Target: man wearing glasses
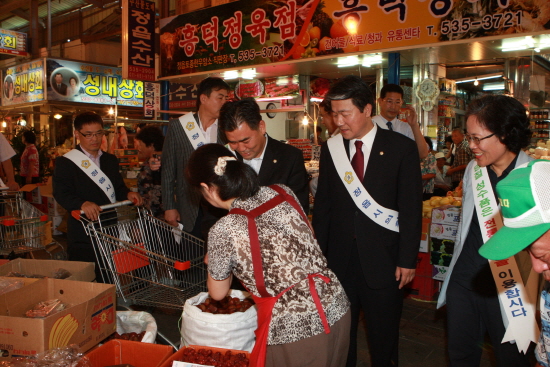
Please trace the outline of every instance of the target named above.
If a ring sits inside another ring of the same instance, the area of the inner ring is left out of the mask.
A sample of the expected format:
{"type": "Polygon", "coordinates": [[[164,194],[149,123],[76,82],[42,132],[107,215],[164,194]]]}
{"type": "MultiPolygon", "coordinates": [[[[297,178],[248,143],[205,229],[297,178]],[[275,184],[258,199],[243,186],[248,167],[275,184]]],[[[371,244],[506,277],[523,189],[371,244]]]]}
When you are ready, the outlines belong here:
{"type": "MultiPolygon", "coordinates": [[[[53,178],[53,195],[57,202],[68,211],[77,210],[82,210],[88,219],[93,221],[97,220],[101,211],[100,205],[105,205],[117,201],[130,200],[139,205],[143,204],[140,195],[130,191],[125,185],[119,170],[118,160],[114,155],[104,152],[100,148],[104,134],[102,117],[93,112],[85,112],[75,117],[74,123],[74,133],[80,144],[63,156],[57,158],[53,178]]],[[[69,260],[77,261],[96,262],[95,254],[90,239],[86,234],[82,224],[74,218],[69,215],[68,226],[68,250],[69,260]]],[[[101,281],[98,270],[96,265],[96,281],[101,281]]]]}
{"type": "Polygon", "coordinates": [[[380,96],[378,103],[380,110],[380,114],[372,118],[373,122],[383,129],[395,131],[404,135],[415,141],[418,148],[420,160],[424,158],[429,154],[429,149],[417,122],[417,116],[415,110],[411,106],[407,106],[407,123],[398,119],[401,107],[404,105],[403,97],[404,93],[402,88],[395,84],[387,84],[381,89],[380,96]]]}

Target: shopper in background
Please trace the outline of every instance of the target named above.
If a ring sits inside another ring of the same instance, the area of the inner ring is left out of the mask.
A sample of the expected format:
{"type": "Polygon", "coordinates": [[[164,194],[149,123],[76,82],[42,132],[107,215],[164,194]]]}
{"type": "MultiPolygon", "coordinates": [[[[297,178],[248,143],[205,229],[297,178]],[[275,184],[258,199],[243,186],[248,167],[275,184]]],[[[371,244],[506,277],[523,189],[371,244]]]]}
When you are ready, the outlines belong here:
{"type": "Polygon", "coordinates": [[[33,132],[29,130],[25,130],[22,134],[22,140],[26,147],[25,148],[22,154],[20,164],[20,175],[23,179],[25,184],[38,183],[39,181],[39,154],[37,149],[35,145],[36,141],[36,136],[33,132]]]}
{"type": "Polygon", "coordinates": [[[201,207],[201,194],[191,191],[184,177],[184,172],[188,159],[199,144],[217,143],[222,144],[222,139],[218,132],[218,119],[220,110],[227,100],[231,88],[222,78],[210,77],[205,79],[199,84],[197,92],[197,112],[191,115],[185,115],[170,121],[163,148],[162,157],[162,199],[165,211],[165,220],[173,226],[183,225],[183,230],[203,239],[209,225],[208,223],[203,230],[203,221],[213,222],[216,218],[203,218],[208,207],[201,207]]]}
{"type": "Polygon", "coordinates": [[[446,175],[446,173],[450,166],[446,165],[446,159],[444,153],[439,152],[435,154],[436,164],[436,176],[434,180],[434,192],[433,192],[435,196],[441,196],[445,197],[447,194],[447,192],[451,190],[451,182],[450,177],[446,175]]]}
{"type": "Polygon", "coordinates": [[[419,156],[417,146],[407,137],[376,127],[371,118],[375,98],[368,85],[359,77],[350,75],[339,80],[328,92],[326,98],[330,100],[335,122],[340,129],[340,134],[330,139],[321,148],[319,179],[313,214],[313,224],[319,244],[328,260],[328,265],[339,278],[351,302],[352,318],[347,366],[356,366],[357,356],[357,335],[360,311],[364,312],[373,367],[398,365],[399,326],[403,302],[403,287],[414,278],[417,261],[419,239],[421,235],[422,191],[419,156]]]}
{"type": "MultiPolygon", "coordinates": [[[[137,205],[142,205],[142,200],[138,193],[132,192],[126,187],[119,171],[119,166],[117,157],[100,149],[101,142],[104,134],[102,117],[93,112],[85,112],[76,116],[74,120],[74,130],[75,138],[79,139],[80,143],[76,148],[57,158],[53,178],[53,194],[56,201],[67,211],[82,210],[89,220],[96,221],[102,210],[100,206],[112,203],[116,201],[131,200],[137,205]]],[[[67,239],[69,260],[91,262],[96,262],[96,258],[91,241],[80,221],[69,215],[67,239]]],[[[96,280],[101,281],[101,275],[96,263],[96,280]]]]}
{"type": "MultiPolygon", "coordinates": [[[[324,142],[323,135],[323,128],[319,125],[316,126],[317,136],[317,144],[320,145],[324,142]]],[[[310,137],[311,142],[314,143],[316,142],[314,140],[315,138],[314,134],[311,134],[310,137]]]]}
{"type": "Polygon", "coordinates": [[[3,182],[10,190],[15,191],[19,190],[19,186],[15,180],[14,170],[11,158],[17,154],[15,152],[8,141],[1,132],[0,134],[0,161],[5,177],[1,177],[3,182]]]}
{"type": "Polygon", "coordinates": [[[432,154],[432,142],[430,137],[424,137],[425,141],[429,148],[428,154],[425,158],[421,160],[420,164],[422,177],[423,189],[423,200],[427,200],[433,195],[435,178],[436,176],[436,160],[434,154],[432,154]]]}
{"type": "Polygon", "coordinates": [[[258,178],[252,167],[236,159],[230,151],[221,145],[210,144],[198,148],[192,155],[187,166],[187,180],[214,206],[229,210],[229,214],[220,219],[211,229],[208,236],[208,277],[207,284],[210,296],[216,300],[223,299],[228,293],[233,275],[239,279],[252,295],[258,309],[258,328],[256,332],[256,343],[251,355],[251,366],[323,366],[343,367],[347,356],[350,321],[349,302],[343,289],[335,275],[327,266],[327,262],[316,241],[308,220],[292,190],[285,185],[260,186],[258,178]]]}
{"type": "Polygon", "coordinates": [[[529,253],[533,268],[537,272],[543,274],[546,281],[541,293],[540,306],[540,317],[542,324],[542,331],[535,352],[539,366],[548,367],[550,362],[550,282],[550,229],[550,197],[547,193],[550,180],[550,162],[546,160],[536,160],[511,172],[508,177],[497,185],[497,192],[500,202],[507,204],[502,206],[502,213],[505,225],[480,248],[479,253],[484,257],[491,260],[503,260],[515,255],[524,249],[529,253]]]}
{"type": "Polygon", "coordinates": [[[381,90],[378,102],[380,110],[380,114],[372,118],[373,122],[383,129],[388,129],[402,134],[415,141],[418,149],[420,159],[425,158],[428,154],[428,147],[426,143],[417,121],[417,116],[416,112],[412,106],[406,106],[403,99],[404,93],[402,88],[395,84],[386,84],[381,90]],[[398,119],[402,106],[406,109],[407,123],[398,119]]]}
{"type": "Polygon", "coordinates": [[[445,139],[445,143],[447,151],[445,155],[446,160],[449,165],[452,165],[454,161],[455,146],[453,142],[452,136],[446,136],[445,139]]]}
{"type": "Polygon", "coordinates": [[[330,100],[324,99],[319,105],[320,111],[320,115],[322,118],[322,122],[326,127],[330,138],[334,136],[339,133],[339,130],[335,123],[333,119],[331,106],[330,105],[330,100]]]}
{"type": "MultiPolygon", "coordinates": [[[[502,180],[515,168],[531,160],[522,150],[529,144],[531,133],[525,108],[520,102],[513,98],[502,95],[487,95],[471,102],[466,113],[469,146],[475,155],[475,160],[469,163],[464,173],[462,218],[459,227],[459,234],[450,266],[439,296],[438,307],[447,306],[447,326],[450,366],[477,366],[480,362],[485,334],[488,332],[492,342],[498,367],[508,366],[512,367],[529,366],[529,358],[518,351],[517,345],[507,342],[502,344],[507,320],[506,315],[501,313],[495,280],[488,262],[477,252],[484,242],[482,234],[487,231],[484,216],[492,202],[494,210],[498,210],[494,188],[502,180]],[[473,184],[474,179],[478,180],[484,176],[483,183],[473,184]]],[[[457,138],[454,143],[459,144],[458,137],[459,129],[452,132],[457,138]]],[[[464,148],[462,144],[457,146],[458,153],[464,148]]],[[[522,272],[529,270],[520,268],[522,272]]]]}
{"type": "Polygon", "coordinates": [[[474,157],[472,151],[468,145],[468,141],[464,140],[464,135],[461,128],[454,128],[452,132],[452,138],[455,149],[454,156],[452,160],[451,168],[447,170],[447,175],[451,177],[452,189],[455,189],[460,183],[464,176],[466,168],[469,162],[471,162],[474,157]]]}
{"type": "Polygon", "coordinates": [[[162,203],[161,170],[161,155],[164,141],[164,137],[159,127],[152,125],[142,127],[135,137],[137,142],[140,161],[143,161],[138,180],[138,192],[142,197],[144,202],[144,206],[151,211],[152,215],[159,219],[164,220],[164,211],[162,203]]]}
{"type": "Polygon", "coordinates": [[[299,149],[271,138],[266,132],[266,125],[261,116],[259,106],[253,98],[245,98],[241,100],[226,103],[220,111],[219,128],[228,143],[229,147],[235,152],[238,159],[251,166],[258,175],[260,184],[264,186],[275,184],[283,184],[291,188],[299,200],[305,213],[309,213],[309,201],[308,178],[304,163],[303,154],[299,149]]]}

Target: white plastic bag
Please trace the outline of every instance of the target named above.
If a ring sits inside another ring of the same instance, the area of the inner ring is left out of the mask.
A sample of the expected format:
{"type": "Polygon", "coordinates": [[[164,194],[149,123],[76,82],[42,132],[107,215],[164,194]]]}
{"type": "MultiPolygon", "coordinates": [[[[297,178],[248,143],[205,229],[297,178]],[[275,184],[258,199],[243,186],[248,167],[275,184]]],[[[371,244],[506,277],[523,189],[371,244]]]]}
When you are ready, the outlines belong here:
{"type": "MultiPolygon", "coordinates": [[[[250,351],[254,348],[255,336],[254,332],[257,328],[257,313],[255,305],[244,312],[236,312],[232,314],[214,314],[203,312],[196,306],[204,302],[208,296],[208,292],[203,292],[189,299],[185,302],[182,316],[181,337],[181,346],[195,345],[231,349],[250,351]]],[[[244,292],[237,290],[231,290],[230,296],[243,299],[249,296],[249,292],[244,292]]]]}
{"type": "Polygon", "coordinates": [[[147,312],[131,311],[116,311],[117,321],[117,325],[116,332],[121,335],[125,333],[140,333],[145,330],[145,333],[141,341],[145,343],[155,343],[157,332],[157,325],[153,316],[147,312]]]}

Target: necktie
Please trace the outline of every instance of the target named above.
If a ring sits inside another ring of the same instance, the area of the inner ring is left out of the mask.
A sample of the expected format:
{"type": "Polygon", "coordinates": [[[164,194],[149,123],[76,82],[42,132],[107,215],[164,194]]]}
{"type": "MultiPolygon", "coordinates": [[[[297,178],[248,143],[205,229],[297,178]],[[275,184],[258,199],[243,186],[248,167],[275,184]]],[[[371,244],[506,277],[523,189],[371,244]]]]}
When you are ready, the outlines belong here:
{"type": "Polygon", "coordinates": [[[362,150],[362,148],[363,142],[360,140],[356,140],[355,143],[356,151],[353,157],[351,162],[352,166],[354,169],[359,180],[362,182],[364,177],[364,154],[362,150]]]}
{"type": "Polygon", "coordinates": [[[389,130],[392,131],[393,131],[392,124],[392,122],[390,121],[388,121],[387,124],[389,130]]]}

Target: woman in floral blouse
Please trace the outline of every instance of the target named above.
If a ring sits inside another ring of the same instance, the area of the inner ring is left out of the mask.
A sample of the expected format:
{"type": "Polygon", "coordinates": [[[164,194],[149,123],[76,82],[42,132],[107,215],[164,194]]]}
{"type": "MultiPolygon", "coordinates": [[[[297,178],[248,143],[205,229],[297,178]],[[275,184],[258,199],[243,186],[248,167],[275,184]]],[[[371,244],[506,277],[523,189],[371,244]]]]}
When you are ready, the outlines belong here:
{"type": "Polygon", "coordinates": [[[161,182],[161,170],[160,157],[163,147],[164,137],[161,130],[157,126],[149,125],[142,128],[138,133],[135,138],[140,160],[144,160],[138,179],[138,192],[143,198],[145,207],[149,209],[154,217],[164,220],[164,210],[162,205],[161,182]]]}
{"type": "Polygon", "coordinates": [[[434,183],[436,175],[436,171],[437,167],[436,160],[433,151],[433,147],[431,139],[428,137],[424,137],[428,146],[430,150],[425,158],[421,160],[421,170],[423,185],[423,200],[426,200],[433,196],[434,187],[434,183]]]}
{"type": "Polygon", "coordinates": [[[36,139],[35,134],[31,131],[25,130],[22,135],[22,140],[26,147],[22,154],[21,158],[20,171],[20,176],[24,179],[24,184],[39,183],[39,154],[37,149],[35,145],[36,139]]]}
{"type": "Polygon", "coordinates": [[[236,159],[225,147],[215,144],[208,144],[197,149],[189,160],[186,174],[191,185],[199,189],[207,201],[216,207],[229,210],[229,214],[221,219],[211,228],[208,238],[208,287],[211,298],[220,300],[228,293],[233,275],[250,291],[258,309],[258,329],[256,333],[256,344],[251,356],[251,366],[344,366],[348,355],[350,318],[349,302],[341,284],[333,272],[329,269],[305,215],[292,190],[282,185],[260,187],[257,176],[252,168],[236,159]]]}

